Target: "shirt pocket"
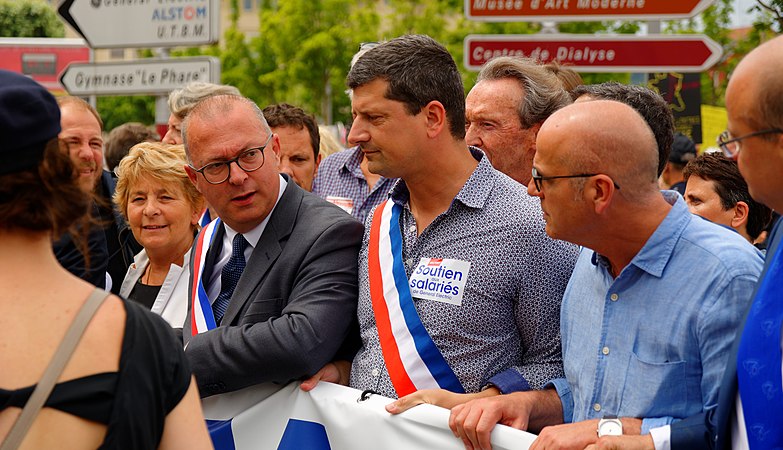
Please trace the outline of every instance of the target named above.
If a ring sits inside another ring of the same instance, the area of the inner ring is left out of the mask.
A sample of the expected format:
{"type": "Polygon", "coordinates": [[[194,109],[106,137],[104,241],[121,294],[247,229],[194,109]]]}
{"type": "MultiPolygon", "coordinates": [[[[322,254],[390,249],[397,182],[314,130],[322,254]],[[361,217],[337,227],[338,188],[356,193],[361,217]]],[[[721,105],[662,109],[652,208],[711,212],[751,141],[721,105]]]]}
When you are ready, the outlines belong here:
{"type": "Polygon", "coordinates": [[[278,317],[281,313],[283,301],[283,298],[273,298],[269,299],[258,299],[254,300],[248,305],[247,309],[240,320],[240,324],[251,324],[264,322],[272,318],[278,317]]]}
{"type": "Polygon", "coordinates": [[[685,416],[689,399],[687,386],[685,361],[663,362],[649,362],[643,360],[631,351],[623,392],[620,415],[647,418],[672,416],[671,417],[681,418],[685,416]]]}

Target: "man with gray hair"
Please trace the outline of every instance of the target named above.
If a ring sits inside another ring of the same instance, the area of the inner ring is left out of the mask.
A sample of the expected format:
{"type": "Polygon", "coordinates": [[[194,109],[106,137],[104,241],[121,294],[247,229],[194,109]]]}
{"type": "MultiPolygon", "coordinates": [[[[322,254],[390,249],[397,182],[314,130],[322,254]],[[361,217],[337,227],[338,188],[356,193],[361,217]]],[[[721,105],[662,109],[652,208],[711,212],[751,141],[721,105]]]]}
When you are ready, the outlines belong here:
{"type": "Polygon", "coordinates": [[[530,58],[496,57],[483,66],[476,83],[465,99],[466,109],[466,142],[483,150],[494,167],[524,185],[528,184],[535,148],[536,134],[544,120],[555,111],[570,103],[571,99],[554,73],[530,58]]]}
{"type": "Polygon", "coordinates": [[[189,165],[185,167],[189,177],[220,217],[203,228],[196,240],[192,254],[189,299],[190,310],[183,329],[186,351],[202,397],[232,391],[263,382],[284,383],[311,375],[334,357],[347,335],[356,313],[357,281],[357,260],[362,231],[361,224],[337,207],[300,188],[289,175],[279,173],[280,141],[270,129],[260,109],[250,100],[240,96],[218,94],[198,102],[183,122],[183,134],[189,165]]]}
{"type": "Polygon", "coordinates": [[[174,90],[169,94],[168,103],[170,114],[168,121],[168,130],[161,141],[168,144],[183,144],[183,139],[181,129],[182,122],[199,101],[211,96],[220,95],[241,95],[237,88],[229,85],[222,85],[205,82],[191,82],[183,88],[174,90]]]}

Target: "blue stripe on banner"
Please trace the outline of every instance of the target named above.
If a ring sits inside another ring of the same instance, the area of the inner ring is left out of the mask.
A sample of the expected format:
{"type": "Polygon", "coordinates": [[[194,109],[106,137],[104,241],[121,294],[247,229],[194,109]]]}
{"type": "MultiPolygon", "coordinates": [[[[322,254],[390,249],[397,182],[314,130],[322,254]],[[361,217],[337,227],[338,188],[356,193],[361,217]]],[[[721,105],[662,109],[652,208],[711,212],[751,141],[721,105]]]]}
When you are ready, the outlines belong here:
{"type": "Polygon", "coordinates": [[[402,208],[399,204],[394,204],[390,220],[390,238],[391,250],[394,257],[393,266],[393,274],[399,297],[402,312],[420,356],[441,388],[457,393],[464,393],[464,389],[426,330],[415,309],[408,284],[408,280],[404,265],[401,259],[402,251],[402,240],[399,223],[400,212],[402,208]]]}
{"type": "Polygon", "coordinates": [[[331,448],[324,425],[319,423],[295,419],[289,419],[279,444],[276,450],[331,450],[331,448]]]}
{"type": "Polygon", "coordinates": [[[218,450],[236,450],[231,425],[231,419],[227,420],[206,420],[207,427],[215,449],[218,450]]]}

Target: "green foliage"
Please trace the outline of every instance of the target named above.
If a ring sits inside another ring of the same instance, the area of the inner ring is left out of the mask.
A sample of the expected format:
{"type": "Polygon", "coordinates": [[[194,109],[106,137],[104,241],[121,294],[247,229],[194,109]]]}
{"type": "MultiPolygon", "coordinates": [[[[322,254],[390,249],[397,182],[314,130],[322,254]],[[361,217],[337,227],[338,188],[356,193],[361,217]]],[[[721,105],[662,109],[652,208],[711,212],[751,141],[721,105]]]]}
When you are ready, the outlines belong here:
{"type": "Polygon", "coordinates": [[[151,124],[155,123],[155,98],[150,96],[111,96],[109,97],[98,97],[97,102],[97,108],[104,123],[104,131],[108,132],[117,126],[127,122],[140,122],[146,124],[151,124]]]}
{"type": "Polygon", "coordinates": [[[701,73],[701,91],[702,103],[711,105],[722,106],[727,77],[730,72],[737,63],[736,59],[732,57],[734,53],[734,44],[730,36],[731,15],[733,11],[733,0],[718,0],[697,17],[685,20],[666,22],[663,32],[683,34],[703,33],[721,46],[724,50],[724,54],[720,62],[708,72],[701,73]]]}
{"type": "MultiPolygon", "coordinates": [[[[474,85],[477,74],[463,68],[464,38],[470,34],[531,34],[541,31],[541,25],[533,22],[488,22],[467,20],[464,14],[464,0],[259,0],[259,36],[250,39],[237,29],[241,4],[240,0],[228,0],[231,7],[230,22],[219,45],[173,50],[172,56],[210,55],[220,58],[222,70],[221,82],[233,85],[262,107],[272,103],[287,102],[300,106],[313,113],[323,122],[350,122],[350,103],[345,91],[345,79],[351,59],[361,43],[388,39],[407,33],[428,34],[446,46],[457,62],[467,91],[474,85]]],[[[704,33],[724,47],[724,57],[716,67],[702,75],[702,97],[705,104],[722,105],[727,77],[741,56],[770,36],[783,30],[783,0],[759,0],[753,9],[762,13],[747,37],[735,43],[729,33],[733,0],[718,0],[695,19],[663,22],[662,33],[704,33]]],[[[99,101],[107,123],[119,123],[123,120],[152,121],[154,105],[152,97],[113,97],[99,101]],[[138,109],[137,116],[132,115],[132,108],[138,109]]],[[[615,33],[639,33],[642,27],[639,22],[607,21],[560,23],[556,27],[560,33],[596,34],[615,33]]],[[[628,83],[631,74],[581,73],[584,83],[598,83],[611,80],[628,83]]],[[[41,4],[41,0],[0,0],[0,30],[5,31],[2,9],[19,4],[41,4]]]]}
{"type": "Polygon", "coordinates": [[[64,37],[64,25],[59,19],[55,11],[49,4],[42,0],[0,0],[0,37],[64,37]]]}
{"type": "Polygon", "coordinates": [[[751,10],[760,13],[762,16],[756,24],[761,28],[765,28],[776,34],[783,33],[783,0],[756,0],[757,4],[752,7],[751,10]]]}

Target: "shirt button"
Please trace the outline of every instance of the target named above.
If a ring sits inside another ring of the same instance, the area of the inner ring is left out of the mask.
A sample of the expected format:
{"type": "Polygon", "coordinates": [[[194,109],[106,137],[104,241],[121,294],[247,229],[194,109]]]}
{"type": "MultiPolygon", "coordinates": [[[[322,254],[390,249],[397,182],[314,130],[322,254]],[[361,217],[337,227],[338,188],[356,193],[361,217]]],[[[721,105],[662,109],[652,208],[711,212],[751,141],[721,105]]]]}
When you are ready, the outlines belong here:
{"type": "Polygon", "coordinates": [[[608,355],[610,351],[608,347],[603,347],[602,352],[604,355],[608,355]]]}
{"type": "Polygon", "coordinates": [[[374,368],[373,370],[372,368],[371,375],[374,377],[378,377],[380,375],[380,371],[376,368],[374,368]]]}
{"type": "Polygon", "coordinates": [[[409,233],[414,233],[418,230],[417,229],[416,225],[411,225],[409,228],[409,233]]]}
{"type": "Polygon", "coordinates": [[[616,301],[620,298],[619,297],[616,293],[612,293],[610,297],[611,301],[616,301]]]}
{"type": "Polygon", "coordinates": [[[601,405],[599,403],[595,403],[593,406],[594,411],[599,412],[601,409],[601,405]]]}

